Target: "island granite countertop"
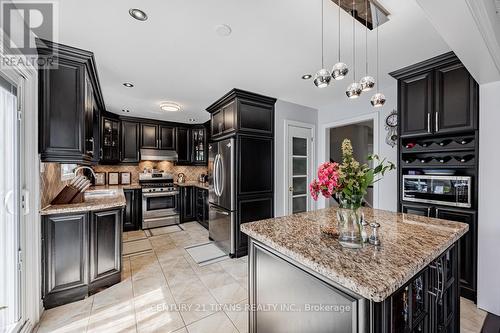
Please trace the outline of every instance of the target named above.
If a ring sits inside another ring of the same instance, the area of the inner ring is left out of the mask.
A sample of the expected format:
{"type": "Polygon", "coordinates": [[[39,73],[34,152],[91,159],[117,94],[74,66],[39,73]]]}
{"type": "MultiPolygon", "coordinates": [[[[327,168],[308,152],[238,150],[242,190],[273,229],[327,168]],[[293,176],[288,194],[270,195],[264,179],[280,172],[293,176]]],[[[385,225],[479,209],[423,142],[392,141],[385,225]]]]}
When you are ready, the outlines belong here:
{"type": "Polygon", "coordinates": [[[380,223],[379,233],[381,245],[377,247],[369,244],[358,250],[343,248],[336,239],[319,231],[321,223],[327,221],[336,221],[336,208],[329,208],[320,210],[242,224],[241,231],[257,241],[273,249],[332,281],[372,301],[379,302],[384,300],[435,259],[468,231],[468,224],[393,212],[363,208],[365,219],[368,223],[375,222],[380,223]]]}
{"type": "Polygon", "coordinates": [[[77,213],[81,212],[102,210],[112,208],[117,208],[126,206],[126,199],[123,190],[126,189],[140,189],[140,186],[136,184],[132,184],[128,185],[116,185],[94,186],[89,188],[88,192],[92,192],[94,190],[116,190],[115,195],[105,195],[85,198],[84,202],[72,204],[64,204],[50,205],[40,210],[40,215],[47,215],[71,213],[77,213]]]}

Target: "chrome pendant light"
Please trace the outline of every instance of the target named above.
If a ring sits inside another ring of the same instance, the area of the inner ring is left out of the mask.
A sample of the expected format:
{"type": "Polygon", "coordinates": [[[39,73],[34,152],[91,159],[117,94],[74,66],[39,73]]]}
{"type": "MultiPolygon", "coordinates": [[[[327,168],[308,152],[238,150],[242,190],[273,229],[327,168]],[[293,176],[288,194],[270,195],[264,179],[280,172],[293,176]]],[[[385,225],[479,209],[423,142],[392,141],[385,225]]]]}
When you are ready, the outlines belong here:
{"type": "Polygon", "coordinates": [[[352,13],[353,23],[353,78],[354,82],[350,84],[347,88],[346,93],[347,97],[351,99],[355,99],[359,97],[362,91],[361,85],[357,82],[355,81],[356,79],[356,56],[355,49],[356,51],[355,34],[355,17],[354,19],[355,11],[355,2],[353,1],[352,13]]]}
{"type": "Polygon", "coordinates": [[[336,80],[341,80],[346,76],[349,71],[347,65],[340,60],[341,56],[341,9],[340,0],[338,0],[338,62],[333,66],[331,76],[336,80]]]}
{"type": "Polygon", "coordinates": [[[363,92],[364,91],[368,91],[372,90],[375,85],[375,80],[372,76],[368,75],[368,0],[365,0],[365,67],[365,76],[361,78],[360,83],[363,92]]]}
{"type": "Polygon", "coordinates": [[[314,77],[314,81],[315,86],[319,88],[323,88],[327,87],[330,83],[332,77],[330,73],[324,66],[324,10],[324,0],[321,0],[321,70],[317,71],[314,77]]]}
{"type": "MultiPolygon", "coordinates": [[[[385,95],[381,93],[378,91],[379,83],[377,86],[377,93],[372,96],[370,102],[372,106],[376,108],[381,107],[385,104],[386,100],[385,95]]],[[[379,70],[379,22],[378,11],[376,11],[377,27],[377,51],[376,49],[377,55],[377,78],[380,83],[379,70]]]]}

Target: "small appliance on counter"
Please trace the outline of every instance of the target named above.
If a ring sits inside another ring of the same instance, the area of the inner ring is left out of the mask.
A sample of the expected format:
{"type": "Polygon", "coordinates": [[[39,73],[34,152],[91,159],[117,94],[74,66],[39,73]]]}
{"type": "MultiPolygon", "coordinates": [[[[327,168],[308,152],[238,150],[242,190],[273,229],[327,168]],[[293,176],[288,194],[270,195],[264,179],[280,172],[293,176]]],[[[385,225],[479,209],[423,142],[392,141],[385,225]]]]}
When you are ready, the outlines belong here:
{"type": "Polygon", "coordinates": [[[179,192],[173,181],[173,175],[162,172],[157,172],[153,173],[139,173],[139,182],[142,188],[142,210],[143,214],[142,229],[147,229],[172,225],[180,224],[179,201],[179,192]]]}
{"type": "Polygon", "coordinates": [[[186,179],[186,177],[184,173],[180,173],[178,174],[177,183],[181,184],[185,183],[186,179]]]}
{"type": "Polygon", "coordinates": [[[206,183],[208,180],[208,176],[204,174],[201,174],[199,178],[199,182],[202,183],[206,183]]]}

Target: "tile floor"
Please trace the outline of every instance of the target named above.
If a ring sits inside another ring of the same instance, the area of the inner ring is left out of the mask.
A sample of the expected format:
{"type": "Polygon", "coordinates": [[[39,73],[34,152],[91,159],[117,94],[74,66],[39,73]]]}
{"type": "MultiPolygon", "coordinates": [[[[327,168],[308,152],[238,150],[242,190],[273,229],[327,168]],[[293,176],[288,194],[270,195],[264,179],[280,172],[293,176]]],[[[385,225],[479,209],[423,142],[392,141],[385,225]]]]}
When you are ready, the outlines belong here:
{"type": "MultiPolygon", "coordinates": [[[[157,229],[154,234],[137,231],[124,233],[124,243],[144,238],[150,242],[153,251],[123,258],[122,282],[83,300],[44,311],[37,333],[53,332],[57,333],[68,332],[150,332],[203,333],[247,332],[248,328],[247,314],[244,310],[248,295],[247,288],[247,258],[229,259],[202,267],[198,266],[184,249],[185,246],[207,242],[208,232],[197,223],[182,224],[183,231],[170,228],[157,229]]],[[[476,309],[473,303],[462,300],[462,332],[480,332],[485,313],[476,309]]]]}

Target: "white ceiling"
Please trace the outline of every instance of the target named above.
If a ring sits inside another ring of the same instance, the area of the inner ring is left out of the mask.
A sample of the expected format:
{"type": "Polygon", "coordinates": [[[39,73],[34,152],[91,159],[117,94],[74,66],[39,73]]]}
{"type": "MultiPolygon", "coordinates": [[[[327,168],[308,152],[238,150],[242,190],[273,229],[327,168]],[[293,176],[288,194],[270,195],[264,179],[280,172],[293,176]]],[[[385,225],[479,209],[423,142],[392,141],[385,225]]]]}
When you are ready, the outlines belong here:
{"type": "MultiPolygon", "coordinates": [[[[209,118],[205,108],[234,87],[256,92],[318,109],[340,98],[346,98],[344,92],[353,75],[325,89],[314,88],[312,81],[299,79],[303,73],[313,73],[320,68],[320,1],[302,0],[210,0],[151,0],[147,1],[119,0],[65,0],[59,2],[59,42],[94,52],[106,106],[110,112],[120,113],[123,108],[131,111],[126,115],[185,122],[191,117],[202,123],[209,118]],[[159,110],[159,103],[166,100],[182,104],[183,112],[167,113],[159,110]],[[145,22],[136,21],[128,15],[129,8],[139,8],[147,12],[149,19],[145,22]],[[229,37],[220,37],[214,31],[215,26],[222,23],[230,25],[233,32],[229,37]],[[135,88],[125,88],[122,82],[134,82],[135,88]]],[[[390,21],[380,27],[382,88],[394,83],[386,73],[450,50],[426,19],[414,0],[382,0],[382,4],[391,14],[390,21]]],[[[325,62],[329,68],[337,61],[337,8],[332,2],[325,2],[325,62]]],[[[341,18],[343,33],[343,60],[352,68],[352,22],[344,11],[341,18]]],[[[358,42],[358,81],[364,72],[364,27],[356,22],[358,42]]],[[[370,72],[375,77],[375,32],[369,32],[370,52],[370,72]]]]}

